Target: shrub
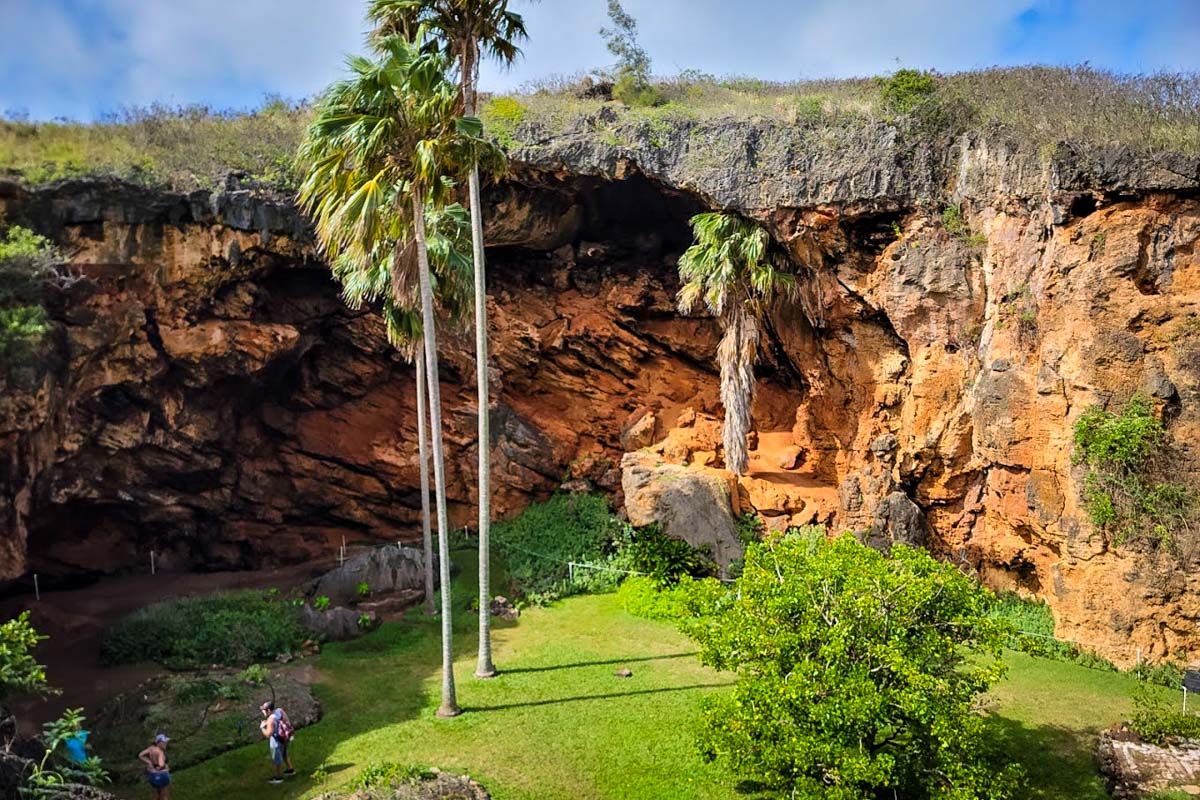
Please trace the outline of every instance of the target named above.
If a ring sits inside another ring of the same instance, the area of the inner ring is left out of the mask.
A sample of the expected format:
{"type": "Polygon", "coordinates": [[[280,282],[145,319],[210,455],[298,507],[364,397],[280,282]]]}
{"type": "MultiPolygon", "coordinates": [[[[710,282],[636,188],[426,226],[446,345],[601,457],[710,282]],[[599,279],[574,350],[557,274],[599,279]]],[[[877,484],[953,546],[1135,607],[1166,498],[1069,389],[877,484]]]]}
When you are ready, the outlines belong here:
{"type": "Polygon", "coordinates": [[[216,664],[232,666],[259,660],[267,660],[300,647],[307,638],[296,607],[287,603],[268,600],[262,594],[248,591],[189,598],[153,605],[136,612],[117,623],[105,639],[102,650],[103,659],[110,664],[156,661],[172,668],[188,668],[216,664]]]}
{"type": "Polygon", "coordinates": [[[625,547],[631,570],[647,574],[657,587],[661,588],[675,585],[683,576],[698,577],[709,576],[715,574],[715,564],[688,543],[668,536],[661,531],[661,526],[654,524],[634,531],[632,539],[625,547]]]}
{"type": "Polygon", "coordinates": [[[770,538],[748,549],[736,601],[729,593],[706,603],[707,615],[683,626],[699,643],[704,664],[739,673],[733,692],[706,698],[699,745],[706,758],[729,757],[735,770],[795,798],[861,800],[895,795],[914,798],[1009,797],[1019,781],[1018,767],[992,765],[985,760],[984,722],[974,709],[979,696],[1004,673],[998,657],[1008,626],[988,616],[994,597],[950,564],[939,563],[923,550],[896,544],[888,557],[845,536],[829,542],[818,528],[770,538]]]}
{"type": "Polygon", "coordinates": [[[328,610],[331,604],[330,597],[322,595],[315,598],[313,602],[313,608],[318,611],[324,611],[328,610]]]}
{"type": "Polygon", "coordinates": [[[359,598],[368,598],[371,594],[371,590],[370,585],[366,582],[359,582],[356,586],[356,593],[359,598]]]}
{"type": "Polygon", "coordinates": [[[643,576],[631,576],[621,583],[617,596],[623,608],[629,613],[643,618],[669,621],[680,623],[691,618],[698,608],[714,602],[729,591],[719,581],[710,578],[698,580],[685,574],[674,585],[663,586],[651,578],[643,576]]]}
{"type": "Polygon", "coordinates": [[[1093,525],[1107,534],[1115,546],[1137,541],[1170,548],[1176,545],[1179,533],[1192,533],[1198,497],[1192,488],[1169,478],[1178,472],[1178,465],[1170,463],[1165,427],[1144,395],[1136,394],[1116,414],[1094,406],[1080,417],[1074,428],[1074,462],[1086,468],[1082,493],[1084,506],[1093,525]]]}
{"type": "MultiPolygon", "coordinates": [[[[89,754],[83,763],[77,763],[61,754],[66,744],[83,728],[86,721],[81,709],[68,709],[56,720],[44,724],[42,738],[46,748],[39,760],[32,762],[20,788],[21,796],[36,800],[61,798],[65,784],[73,783],[88,786],[98,786],[110,783],[111,779],[98,757],[89,754]]],[[[79,796],[78,792],[72,791],[70,796],[79,796]]]]}
{"type": "Polygon", "coordinates": [[[480,116],[485,125],[485,129],[495,137],[498,143],[507,148],[511,148],[516,144],[515,135],[516,130],[524,120],[528,111],[527,107],[514,97],[508,96],[501,96],[492,99],[482,108],[480,116]]]}
{"type": "Polygon", "coordinates": [[[16,694],[45,693],[49,691],[44,667],[36,662],[33,652],[39,642],[47,638],[38,634],[29,621],[28,611],[0,625],[0,709],[3,709],[5,701],[16,694]]]}
{"type": "Polygon", "coordinates": [[[262,664],[251,664],[242,671],[238,676],[241,681],[254,686],[260,686],[266,681],[269,675],[268,668],[262,664]]]}
{"type": "Polygon", "coordinates": [[[902,69],[897,71],[889,78],[882,81],[882,98],[886,107],[895,113],[902,114],[909,114],[926,104],[935,96],[938,86],[934,73],[911,69],[902,69]]]}
{"type": "MultiPolygon", "coordinates": [[[[606,498],[586,495],[556,495],[546,502],[530,505],[519,517],[493,525],[491,536],[492,547],[504,562],[514,596],[541,595],[545,600],[580,589],[570,585],[568,562],[601,563],[616,551],[625,536],[622,524],[612,515],[606,498]]],[[[583,581],[590,579],[581,575],[583,581]]]]}
{"type": "Polygon", "coordinates": [[[1175,738],[1200,738],[1200,716],[1193,713],[1184,713],[1159,694],[1139,685],[1134,691],[1135,714],[1131,725],[1142,738],[1157,744],[1165,744],[1175,738]]]}
{"type": "Polygon", "coordinates": [[[68,286],[74,279],[64,270],[62,256],[49,240],[25,228],[14,226],[8,229],[0,240],[0,362],[10,364],[23,360],[50,329],[50,320],[43,302],[48,288],[68,286]]]}

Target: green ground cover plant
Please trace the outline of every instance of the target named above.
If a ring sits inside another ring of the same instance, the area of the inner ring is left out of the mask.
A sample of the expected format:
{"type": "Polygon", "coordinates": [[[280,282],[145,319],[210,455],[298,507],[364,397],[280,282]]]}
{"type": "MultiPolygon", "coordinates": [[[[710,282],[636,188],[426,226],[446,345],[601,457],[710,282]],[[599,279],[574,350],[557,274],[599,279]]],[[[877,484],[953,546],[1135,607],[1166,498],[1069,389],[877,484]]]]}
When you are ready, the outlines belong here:
{"type": "Polygon", "coordinates": [[[192,668],[212,665],[241,666],[255,661],[272,660],[276,655],[300,649],[308,634],[300,624],[298,607],[290,602],[268,598],[262,592],[246,591],[186,598],[153,605],[135,612],[114,625],[103,643],[102,656],[107,663],[117,664],[153,661],[174,668],[192,668]]]}

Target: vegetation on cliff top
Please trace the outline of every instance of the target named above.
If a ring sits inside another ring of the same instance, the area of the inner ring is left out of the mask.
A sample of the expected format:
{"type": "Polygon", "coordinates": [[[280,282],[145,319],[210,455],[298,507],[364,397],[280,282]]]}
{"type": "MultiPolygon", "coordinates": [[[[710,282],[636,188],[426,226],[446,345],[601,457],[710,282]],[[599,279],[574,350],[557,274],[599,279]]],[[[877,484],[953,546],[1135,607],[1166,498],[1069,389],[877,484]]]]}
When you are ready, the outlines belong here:
{"type": "MultiPolygon", "coordinates": [[[[1084,67],[1023,67],[991,69],[940,76],[902,71],[891,77],[777,83],[742,77],[720,78],[692,71],[653,81],[657,105],[629,105],[580,96],[581,77],[555,78],[530,86],[517,95],[482,103],[481,113],[490,134],[507,146],[517,146],[524,125],[551,133],[581,126],[616,144],[631,125],[643,127],[661,144],[672,126],[689,120],[725,118],[775,120],[797,128],[800,136],[882,121],[908,128],[915,124],[943,132],[1000,125],[1031,147],[1048,148],[1063,140],[1124,145],[1140,151],[1173,151],[1200,155],[1200,76],[1193,74],[1117,75],[1084,67]],[[614,113],[596,116],[606,105],[614,113]]],[[[236,113],[203,107],[135,109],[92,124],[61,121],[34,123],[18,119],[0,120],[0,172],[37,184],[68,177],[107,175],[183,190],[214,187],[223,176],[234,171],[271,186],[291,184],[291,157],[311,116],[310,105],[271,99],[254,112],[236,113]]]]}

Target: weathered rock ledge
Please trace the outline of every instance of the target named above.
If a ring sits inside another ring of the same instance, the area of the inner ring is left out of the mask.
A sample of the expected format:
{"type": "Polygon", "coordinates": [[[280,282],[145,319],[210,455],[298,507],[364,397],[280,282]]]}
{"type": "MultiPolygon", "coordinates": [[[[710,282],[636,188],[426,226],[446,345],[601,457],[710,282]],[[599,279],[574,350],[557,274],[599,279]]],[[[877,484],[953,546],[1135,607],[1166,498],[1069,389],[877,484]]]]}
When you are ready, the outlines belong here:
{"type": "MultiPolygon", "coordinates": [[[[521,129],[513,175],[487,196],[496,509],[508,515],[571,478],[619,495],[623,454],[649,447],[661,463],[720,469],[715,325],[674,311],[675,261],[690,240],[687,218],[707,206],[734,207],[763,220],[802,270],[802,301],[776,313],[763,346],[751,474],[731,498],[764,514],[773,527],[818,520],[885,539],[922,540],[945,557],[976,567],[991,583],[1040,595],[1054,606],[1062,635],[1086,641],[1119,662],[1200,652],[1200,595],[1188,570],[1153,554],[1108,548],[1079,510],[1080,477],[1070,459],[1071,425],[1086,408],[1146,391],[1169,417],[1185,477],[1194,481],[1200,366],[1199,164],[1193,159],[1062,145],[1047,157],[978,133],[937,147],[882,125],[826,141],[773,123],[714,121],[683,124],[653,139],[631,126],[616,142],[579,130],[552,137],[521,129]],[[959,205],[967,230],[946,231],[940,216],[946,202],[959,205]]],[[[240,189],[178,195],[104,181],[77,181],[39,189],[0,185],[4,218],[56,237],[86,279],[49,303],[57,328],[32,366],[6,365],[0,405],[0,578],[127,569],[153,547],[165,568],[251,567],[333,552],[341,541],[415,541],[418,499],[411,369],[387,348],[376,316],[346,311],[314,251],[304,222],[287,200],[240,189]]],[[[443,352],[451,513],[460,524],[473,517],[474,374],[469,335],[447,331],[443,352]]]]}

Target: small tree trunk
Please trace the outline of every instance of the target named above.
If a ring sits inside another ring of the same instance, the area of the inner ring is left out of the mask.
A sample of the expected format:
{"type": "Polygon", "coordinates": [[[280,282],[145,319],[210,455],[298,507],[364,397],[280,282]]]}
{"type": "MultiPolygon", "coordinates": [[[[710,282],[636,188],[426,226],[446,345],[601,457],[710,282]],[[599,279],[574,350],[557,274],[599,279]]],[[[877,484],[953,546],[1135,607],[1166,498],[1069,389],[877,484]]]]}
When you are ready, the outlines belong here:
{"type": "Polygon", "coordinates": [[[457,716],[462,710],[457,706],[453,668],[451,590],[447,508],[439,377],[432,284],[426,247],[423,192],[418,187],[413,190],[414,237],[416,242],[421,299],[431,435],[432,440],[436,507],[438,526],[442,616],[443,679],[441,704],[437,711],[439,717],[457,716]]]}
{"type": "Polygon", "coordinates": [[[429,501],[430,488],[429,484],[428,423],[426,377],[424,343],[422,342],[415,357],[416,369],[416,403],[418,419],[418,444],[420,464],[419,472],[420,482],[422,526],[422,543],[424,555],[424,575],[426,614],[435,615],[433,549],[429,501]]]}
{"type": "Polygon", "coordinates": [[[723,442],[726,467],[739,476],[746,474],[748,467],[747,436],[751,426],[751,411],[755,388],[753,365],[757,350],[759,334],[757,320],[741,306],[735,306],[724,321],[725,329],[718,347],[721,387],[721,399],[725,409],[723,432],[723,442]]]}
{"type": "MultiPolygon", "coordinates": [[[[490,627],[490,471],[489,392],[485,260],[478,166],[473,164],[468,179],[469,209],[472,228],[478,420],[478,493],[479,513],[478,522],[479,540],[478,563],[479,585],[479,635],[477,667],[474,675],[478,678],[492,678],[498,673],[492,661],[490,627]]],[[[460,67],[465,115],[472,116],[475,112],[474,77],[474,61],[466,56],[470,48],[464,48],[460,67]]]]}

